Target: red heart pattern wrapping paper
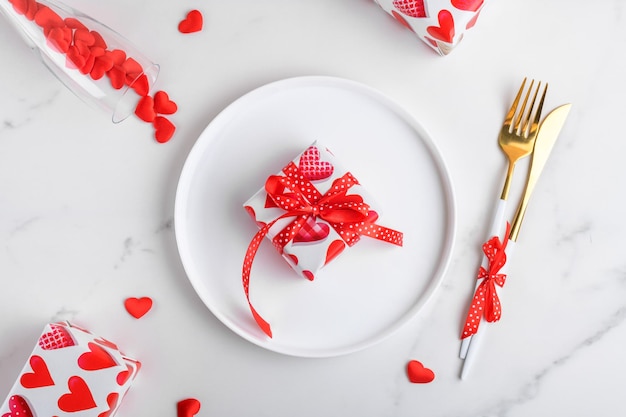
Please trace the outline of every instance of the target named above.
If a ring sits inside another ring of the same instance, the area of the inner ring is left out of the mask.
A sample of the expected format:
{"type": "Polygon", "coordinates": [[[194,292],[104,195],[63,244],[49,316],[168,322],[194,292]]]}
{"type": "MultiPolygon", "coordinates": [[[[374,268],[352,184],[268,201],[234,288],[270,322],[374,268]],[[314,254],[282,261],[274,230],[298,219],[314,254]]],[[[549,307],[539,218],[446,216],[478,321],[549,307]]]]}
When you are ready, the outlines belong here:
{"type": "MultiPolygon", "coordinates": [[[[317,271],[341,254],[345,249],[357,243],[362,235],[400,246],[402,246],[403,233],[376,224],[381,207],[351,173],[347,171],[328,149],[319,142],[314,142],[311,146],[286,165],[281,172],[269,177],[262,188],[244,204],[244,208],[256,223],[260,230],[252,239],[243,261],[242,276],[244,291],[249,303],[249,282],[252,263],[261,241],[267,237],[283,257],[298,274],[309,280],[314,280],[317,271]]],[[[265,333],[272,338],[270,326],[250,304],[252,315],[265,333]]]]}
{"type": "Polygon", "coordinates": [[[139,362],[124,355],[115,344],[67,322],[59,322],[46,325],[33,351],[0,410],[0,417],[48,417],[52,416],[101,417],[112,417],[119,407],[122,399],[129,389],[140,368],[139,362]]]}
{"type": "Polygon", "coordinates": [[[447,55],[454,49],[463,38],[465,33],[474,26],[484,5],[484,0],[374,0],[380,7],[392,16],[400,23],[412,31],[429,46],[441,55],[447,55]]]}

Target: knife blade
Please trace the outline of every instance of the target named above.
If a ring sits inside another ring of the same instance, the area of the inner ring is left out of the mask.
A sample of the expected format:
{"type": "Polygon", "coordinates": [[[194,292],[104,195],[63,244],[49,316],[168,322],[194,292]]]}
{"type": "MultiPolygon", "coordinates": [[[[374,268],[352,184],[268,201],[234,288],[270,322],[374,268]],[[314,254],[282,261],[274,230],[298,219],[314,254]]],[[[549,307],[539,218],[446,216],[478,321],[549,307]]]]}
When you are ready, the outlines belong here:
{"type": "Polygon", "coordinates": [[[518,206],[511,228],[509,239],[514,242],[517,240],[522,222],[524,218],[527,206],[536,184],[552,150],[571,108],[571,104],[564,104],[551,111],[540,124],[530,163],[530,167],[522,198],[518,206]]]}

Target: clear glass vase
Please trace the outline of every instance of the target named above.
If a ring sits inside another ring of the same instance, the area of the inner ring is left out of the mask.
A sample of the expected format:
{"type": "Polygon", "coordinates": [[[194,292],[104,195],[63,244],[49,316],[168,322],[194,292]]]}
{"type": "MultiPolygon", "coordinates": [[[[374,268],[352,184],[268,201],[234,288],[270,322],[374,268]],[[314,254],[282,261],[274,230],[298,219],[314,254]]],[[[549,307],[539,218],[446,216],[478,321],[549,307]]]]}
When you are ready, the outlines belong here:
{"type": "Polygon", "coordinates": [[[26,42],[39,56],[52,73],[76,95],[88,104],[102,109],[110,114],[114,123],[121,122],[133,113],[139,100],[150,93],[159,73],[159,66],[148,59],[131,43],[109,27],[90,17],[56,0],[0,0],[0,12],[22,36],[26,42]]]}

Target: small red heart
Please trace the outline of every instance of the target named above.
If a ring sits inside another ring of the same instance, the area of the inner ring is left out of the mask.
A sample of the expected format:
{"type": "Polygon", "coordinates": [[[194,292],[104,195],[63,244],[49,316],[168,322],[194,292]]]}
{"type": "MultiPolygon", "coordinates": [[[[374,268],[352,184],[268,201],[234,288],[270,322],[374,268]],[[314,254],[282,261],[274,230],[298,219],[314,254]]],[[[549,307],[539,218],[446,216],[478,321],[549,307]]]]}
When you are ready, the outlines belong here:
{"type": "Polygon", "coordinates": [[[149,123],[153,122],[156,116],[156,113],[154,109],[154,99],[150,96],[144,96],[139,100],[135,110],[135,114],[142,120],[149,123]]]}
{"type": "Polygon", "coordinates": [[[93,34],[89,30],[85,29],[76,29],[74,32],[74,42],[77,43],[81,43],[88,46],[92,46],[95,44],[96,40],[93,34]]]}
{"type": "Polygon", "coordinates": [[[157,116],[154,121],[153,125],[155,129],[155,139],[160,143],[164,143],[170,140],[174,133],[176,128],[167,118],[161,116],[157,116]]]}
{"type": "Polygon", "coordinates": [[[200,401],[194,398],[190,398],[179,401],[177,404],[177,417],[192,417],[199,412],[201,405],[200,401]]]}
{"type": "Polygon", "coordinates": [[[313,281],[315,277],[313,273],[311,271],[307,270],[303,270],[302,273],[306,279],[307,278],[309,281],[313,281]]]}
{"type": "Polygon", "coordinates": [[[97,344],[92,342],[88,343],[89,352],[86,352],[79,356],[78,360],[78,364],[81,369],[90,371],[94,371],[109,368],[118,365],[111,355],[104,348],[97,344]]]}
{"type": "Polygon", "coordinates": [[[444,9],[439,12],[438,17],[439,26],[431,26],[427,27],[427,32],[432,36],[437,39],[448,43],[452,43],[455,34],[454,21],[452,14],[447,10],[444,9]]]}
{"type": "Polygon", "coordinates": [[[143,68],[140,63],[133,58],[129,57],[123,62],[122,67],[126,74],[129,83],[133,81],[143,72],[143,68]]]}
{"type": "Polygon", "coordinates": [[[39,4],[36,0],[27,0],[28,6],[27,4],[27,9],[25,13],[25,17],[29,20],[34,20],[36,14],[39,9],[40,5],[39,4]]]}
{"type": "Polygon", "coordinates": [[[86,382],[80,376],[71,376],[68,380],[68,387],[70,392],[62,395],[58,400],[58,405],[61,410],[70,413],[95,408],[96,406],[93,396],[86,382]]]}
{"type": "Polygon", "coordinates": [[[407,373],[409,380],[413,383],[429,383],[433,381],[435,377],[435,375],[433,371],[425,367],[424,367],[422,363],[416,360],[410,360],[407,365],[407,373]]]}
{"type": "Polygon", "coordinates": [[[346,247],[346,243],[342,240],[336,240],[332,242],[331,243],[327,250],[325,262],[325,266],[327,264],[335,258],[341,253],[343,252],[346,247]]]}
{"type": "Polygon", "coordinates": [[[162,114],[174,114],[177,110],[177,104],[169,98],[168,94],[164,91],[159,91],[154,94],[154,108],[157,113],[162,114]]]}
{"type": "Polygon", "coordinates": [[[115,50],[108,51],[108,52],[112,58],[113,59],[114,65],[122,66],[126,59],[126,55],[125,51],[118,49],[113,49],[115,50]]]}
{"type": "Polygon", "coordinates": [[[13,6],[16,12],[19,14],[23,15],[27,13],[28,9],[28,1],[26,0],[9,0],[9,1],[13,6]]]}
{"type": "Polygon", "coordinates": [[[108,394],[107,399],[107,404],[109,407],[109,409],[99,414],[98,417],[107,417],[111,415],[117,405],[117,403],[119,399],[119,394],[115,392],[113,392],[108,394]]]}
{"type": "Polygon", "coordinates": [[[129,314],[138,319],[142,317],[152,308],[153,300],[149,297],[143,297],[139,298],[131,297],[124,300],[124,305],[129,314]]]}
{"type": "Polygon", "coordinates": [[[57,51],[66,54],[72,41],[72,30],[66,26],[62,28],[52,28],[49,32],[47,36],[47,40],[50,45],[57,51]]]}
{"type": "Polygon", "coordinates": [[[311,146],[304,152],[302,154],[299,161],[299,167],[305,177],[310,180],[322,180],[331,176],[334,170],[333,165],[329,162],[321,161],[320,153],[317,147],[311,146]]]}
{"type": "Polygon", "coordinates": [[[125,82],[125,73],[121,66],[115,65],[107,72],[107,76],[109,77],[112,87],[116,89],[120,89],[124,86],[125,82]]]}
{"type": "Polygon", "coordinates": [[[9,413],[2,414],[2,417],[33,417],[33,414],[28,404],[24,398],[18,395],[14,395],[9,398],[9,413]]]}
{"type": "Polygon", "coordinates": [[[29,362],[33,372],[25,373],[21,376],[20,381],[21,385],[26,388],[38,388],[48,386],[54,386],[55,384],[52,378],[45,360],[41,357],[37,355],[31,355],[29,362]]]}
{"type": "Polygon", "coordinates": [[[64,19],[64,21],[66,26],[72,29],[80,29],[87,30],[88,28],[79,20],[73,17],[68,17],[64,19]]]}
{"type": "Polygon", "coordinates": [[[141,97],[149,95],[150,87],[149,80],[144,73],[135,79],[128,81],[129,77],[127,75],[127,81],[132,89],[141,97]]]}
{"type": "Polygon", "coordinates": [[[83,67],[86,63],[86,59],[81,53],[80,49],[75,45],[71,45],[68,49],[66,56],[66,64],[69,68],[78,69],[83,67]]]}
{"type": "Polygon", "coordinates": [[[51,332],[44,333],[39,339],[38,344],[42,349],[47,350],[52,350],[59,349],[75,345],[74,341],[71,336],[68,330],[63,327],[58,325],[52,324],[51,327],[51,332]]]}
{"type": "Polygon", "coordinates": [[[102,78],[106,72],[112,69],[114,65],[113,57],[106,51],[103,50],[103,55],[98,55],[100,50],[96,50],[99,52],[94,52],[94,56],[96,56],[94,64],[92,69],[90,75],[94,80],[98,80],[102,78]]]}
{"type": "Polygon", "coordinates": [[[53,10],[46,6],[39,5],[38,9],[34,17],[35,22],[41,27],[45,29],[50,29],[56,27],[61,27],[65,26],[63,19],[55,12],[53,10]]]}
{"type": "Polygon", "coordinates": [[[117,384],[121,386],[123,386],[130,378],[132,374],[133,367],[127,364],[127,370],[122,371],[117,375],[116,380],[117,384]]]}
{"type": "Polygon", "coordinates": [[[296,265],[298,265],[299,261],[297,256],[293,254],[288,254],[289,259],[296,265]]]}
{"type": "Polygon", "coordinates": [[[197,10],[191,10],[187,15],[185,19],[180,22],[178,26],[178,30],[182,33],[190,33],[197,32],[202,30],[203,24],[203,16],[201,12],[197,10]]]}
{"type": "Polygon", "coordinates": [[[454,7],[461,10],[468,11],[477,11],[483,4],[484,0],[452,0],[451,2],[454,7]]]}

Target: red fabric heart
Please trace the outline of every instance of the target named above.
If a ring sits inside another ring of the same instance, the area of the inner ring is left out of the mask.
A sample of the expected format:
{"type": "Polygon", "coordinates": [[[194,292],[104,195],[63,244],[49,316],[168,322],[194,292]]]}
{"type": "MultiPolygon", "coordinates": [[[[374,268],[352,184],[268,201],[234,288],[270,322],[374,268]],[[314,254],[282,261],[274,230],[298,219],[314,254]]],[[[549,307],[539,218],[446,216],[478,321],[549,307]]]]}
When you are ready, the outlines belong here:
{"type": "Polygon", "coordinates": [[[324,239],[328,236],[330,231],[330,227],[327,223],[321,222],[317,222],[313,217],[309,217],[306,221],[302,226],[293,240],[294,244],[299,243],[317,242],[324,239]]]}
{"type": "Polygon", "coordinates": [[[197,10],[191,10],[187,15],[185,19],[180,22],[178,26],[178,30],[182,33],[193,33],[202,30],[203,24],[203,16],[201,12],[197,10]]]}
{"type": "Polygon", "coordinates": [[[115,64],[107,73],[111,83],[112,87],[116,89],[120,89],[124,86],[125,82],[125,74],[121,66],[115,64]]]}
{"type": "Polygon", "coordinates": [[[84,66],[86,62],[86,58],[82,55],[80,49],[75,45],[71,45],[68,49],[66,56],[66,64],[69,68],[78,69],[84,66]]]}
{"type": "Polygon", "coordinates": [[[115,409],[116,406],[119,399],[119,394],[114,392],[108,394],[107,399],[107,403],[109,407],[109,409],[99,414],[98,417],[109,417],[115,409]]]}
{"type": "Polygon", "coordinates": [[[484,1],[485,0],[452,0],[451,2],[454,7],[461,10],[468,11],[477,11],[482,5],[484,1]]]}
{"type": "Polygon", "coordinates": [[[407,365],[407,374],[410,382],[415,383],[429,383],[433,381],[435,377],[435,375],[433,371],[425,367],[424,367],[422,363],[416,360],[410,360],[407,365]]]}
{"type": "Polygon", "coordinates": [[[177,404],[177,417],[192,417],[199,412],[201,405],[200,401],[194,398],[190,398],[179,401],[177,404]]]}
{"type": "Polygon", "coordinates": [[[94,56],[96,56],[94,64],[92,69],[90,75],[94,80],[98,80],[102,78],[106,72],[112,69],[114,65],[113,58],[109,52],[104,50],[102,55],[98,55],[100,52],[94,52],[94,56]]]}
{"type": "Polygon", "coordinates": [[[142,120],[149,123],[153,122],[156,116],[154,101],[151,96],[144,96],[139,100],[135,110],[135,114],[142,120]]]}
{"type": "Polygon", "coordinates": [[[448,43],[452,43],[455,34],[454,21],[452,14],[447,10],[444,9],[439,12],[438,17],[439,26],[431,26],[427,27],[427,32],[432,36],[437,39],[448,43]]]}
{"type": "Polygon", "coordinates": [[[138,78],[128,81],[128,75],[127,77],[127,81],[132,89],[140,96],[143,97],[149,95],[150,86],[149,81],[146,75],[142,73],[138,78]]]}
{"type": "Polygon", "coordinates": [[[398,10],[408,16],[416,18],[420,18],[427,17],[424,5],[424,0],[393,0],[393,6],[398,10]]]}
{"type": "Polygon", "coordinates": [[[39,338],[38,344],[42,349],[47,350],[53,350],[67,347],[76,345],[75,344],[70,334],[64,327],[57,325],[52,324],[51,327],[52,331],[44,334],[39,338]]]}
{"type": "Polygon", "coordinates": [[[117,49],[113,49],[115,50],[108,51],[113,60],[114,64],[121,67],[124,62],[125,62],[126,58],[126,54],[123,50],[117,49]]]}
{"type": "Polygon", "coordinates": [[[13,6],[13,7],[17,13],[23,15],[27,13],[28,9],[28,1],[26,0],[9,0],[9,1],[13,6]]]}
{"type": "Polygon", "coordinates": [[[27,0],[27,8],[25,13],[25,17],[29,20],[34,20],[36,14],[39,9],[39,2],[38,4],[36,0],[27,0]]]}
{"type": "Polygon", "coordinates": [[[2,417],[33,417],[33,414],[28,404],[24,398],[18,395],[14,395],[9,398],[9,413],[2,414],[2,417]]]}
{"type": "Polygon", "coordinates": [[[333,166],[330,162],[322,161],[320,159],[320,153],[316,146],[310,146],[301,156],[299,162],[299,167],[305,177],[310,180],[322,180],[331,176],[334,170],[333,166]]]}
{"type": "Polygon", "coordinates": [[[47,40],[49,44],[52,48],[61,53],[67,53],[67,52],[72,41],[72,30],[66,26],[62,28],[52,28],[49,32],[47,36],[47,40]]]}
{"type": "Polygon", "coordinates": [[[88,347],[90,351],[82,354],[78,359],[78,364],[81,369],[92,371],[109,368],[117,365],[117,363],[109,353],[104,348],[93,342],[89,342],[88,347]]]}
{"type": "Polygon", "coordinates": [[[34,17],[35,22],[41,27],[45,29],[49,29],[57,27],[61,27],[65,26],[63,19],[55,12],[53,10],[46,6],[39,5],[36,13],[34,17]]]}
{"type": "Polygon", "coordinates": [[[162,114],[174,114],[177,110],[177,104],[169,98],[168,94],[164,91],[159,91],[154,94],[154,108],[157,113],[162,114]]]}
{"type": "Polygon", "coordinates": [[[82,29],[87,30],[87,27],[79,20],[73,17],[68,17],[64,19],[64,21],[66,26],[72,29],[82,29]]]}
{"type": "Polygon", "coordinates": [[[93,34],[89,30],[85,29],[76,29],[74,32],[74,42],[77,43],[81,43],[88,46],[92,46],[95,44],[96,40],[93,34]]]}
{"type": "Polygon", "coordinates": [[[55,384],[52,378],[46,363],[43,358],[37,355],[32,355],[29,362],[33,372],[23,374],[20,379],[21,385],[25,388],[36,388],[48,386],[54,386],[55,384]]]}
{"type": "Polygon", "coordinates": [[[70,413],[95,408],[96,406],[93,396],[86,382],[80,376],[71,376],[68,380],[69,393],[64,394],[59,398],[58,403],[59,408],[64,411],[70,413]]]}
{"type": "Polygon", "coordinates": [[[154,121],[153,125],[155,129],[155,139],[160,143],[164,143],[170,140],[173,135],[175,131],[175,126],[166,118],[161,116],[157,116],[154,121]]]}
{"type": "Polygon", "coordinates": [[[153,300],[149,297],[143,297],[139,298],[131,297],[124,300],[124,305],[128,313],[137,319],[141,318],[143,316],[151,309],[153,304],[153,300]]]}

